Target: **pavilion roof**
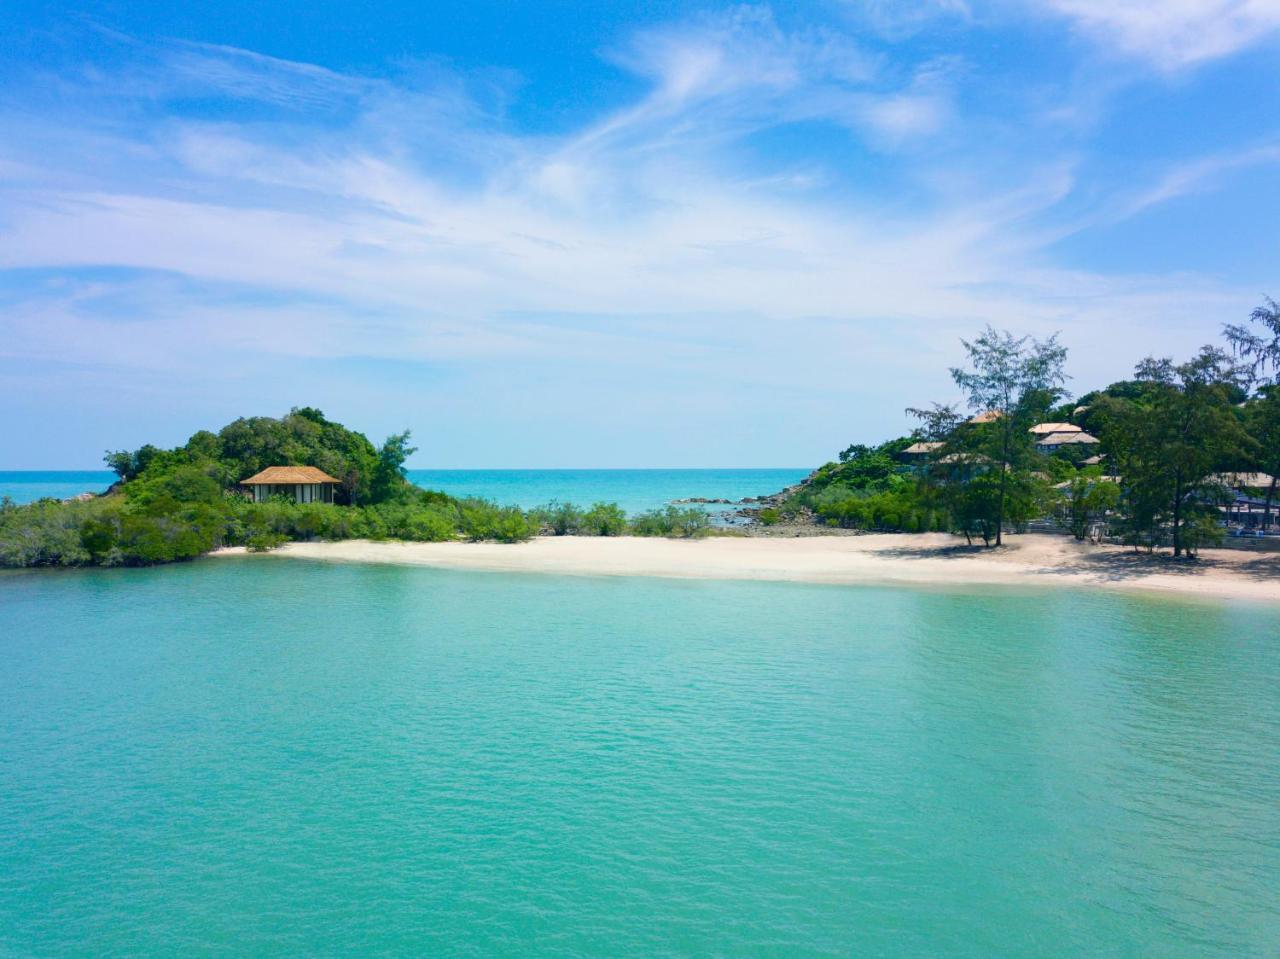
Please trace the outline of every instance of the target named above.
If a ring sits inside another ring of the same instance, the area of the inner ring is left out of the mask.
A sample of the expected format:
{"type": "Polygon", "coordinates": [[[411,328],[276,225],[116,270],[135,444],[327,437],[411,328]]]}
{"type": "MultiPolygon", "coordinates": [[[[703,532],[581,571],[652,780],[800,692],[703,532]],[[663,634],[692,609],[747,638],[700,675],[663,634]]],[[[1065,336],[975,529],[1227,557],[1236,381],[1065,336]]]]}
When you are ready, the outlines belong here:
{"type": "Polygon", "coordinates": [[[242,481],[242,485],[271,484],[287,485],[292,484],[305,484],[338,483],[338,480],[314,466],[271,466],[242,481]]]}
{"type": "Polygon", "coordinates": [[[1030,432],[1036,435],[1046,435],[1060,433],[1068,433],[1083,432],[1080,427],[1070,423],[1062,422],[1055,422],[1051,423],[1041,423],[1031,427],[1030,432]]]}
{"type": "Polygon", "coordinates": [[[1083,431],[1075,432],[1061,432],[1037,437],[1035,441],[1037,446],[1054,447],[1078,444],[1096,444],[1100,442],[1097,438],[1083,431]]]}

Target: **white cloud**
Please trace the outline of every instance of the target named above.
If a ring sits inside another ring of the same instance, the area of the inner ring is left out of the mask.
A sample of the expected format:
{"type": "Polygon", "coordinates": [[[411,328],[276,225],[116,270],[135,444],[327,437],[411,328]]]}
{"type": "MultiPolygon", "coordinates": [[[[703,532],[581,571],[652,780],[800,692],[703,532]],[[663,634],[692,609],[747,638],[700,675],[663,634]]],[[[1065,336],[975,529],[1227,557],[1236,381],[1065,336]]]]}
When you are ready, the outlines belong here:
{"type": "Polygon", "coordinates": [[[1280,27],[1280,0],[1049,0],[1047,8],[1073,21],[1082,32],[1099,42],[1126,54],[1146,59],[1162,69],[1173,70],[1234,53],[1257,42],[1280,27]]]}
{"type": "MultiPolygon", "coordinates": [[[[1146,318],[1160,317],[1170,349],[1204,338],[1203,318],[1244,306],[1237,293],[1191,277],[1109,277],[1055,268],[1045,261],[1037,220],[1076,186],[1071,164],[1026,161],[1017,179],[974,176],[952,191],[933,190],[927,166],[911,184],[916,202],[896,207],[820,158],[762,173],[742,162],[741,141],[802,121],[827,125],[853,165],[882,150],[902,150],[902,168],[912,170],[911,148],[950,129],[961,65],[941,59],[894,71],[840,37],[820,32],[786,33],[765,12],[750,10],[642,35],[615,58],[651,84],[636,101],[560,137],[523,135],[505,128],[450,78],[424,88],[368,81],[234,51],[203,48],[171,78],[152,76],[147,90],[206,81],[227,97],[253,96],[280,106],[284,114],[210,124],[147,111],[152,95],[132,89],[127,107],[147,116],[136,129],[115,120],[66,132],[65,148],[42,157],[51,175],[0,195],[0,266],[67,270],[114,265],[138,272],[70,293],[42,291],[6,314],[0,356],[113,364],[199,379],[214,358],[237,370],[266,369],[269,360],[336,361],[354,357],[463,367],[494,390],[539,390],[542,402],[557,402],[535,372],[555,369],[554,382],[590,380],[602,405],[614,383],[635,390],[646,375],[765,403],[774,392],[818,405],[857,394],[859,415],[873,432],[891,429],[905,404],[948,395],[945,371],[956,338],[987,322],[1042,334],[1063,327],[1086,363],[1117,377],[1147,348],[1146,318]],[[101,306],[105,295],[129,300],[130,335],[101,306]],[[341,123],[330,122],[334,101],[351,111],[341,123]],[[838,177],[850,192],[817,190],[838,177]],[[92,133],[92,159],[77,148],[92,133]]],[[[1231,166],[1225,159],[1174,178],[1140,202],[1153,203],[1231,166]]],[[[32,166],[16,152],[0,161],[0,175],[32,166]]],[[[45,142],[55,144],[65,125],[53,118],[45,142]]]]}
{"type": "Polygon", "coordinates": [[[1149,208],[1192,193],[1212,188],[1226,173],[1255,166],[1280,163],[1280,144],[1268,144],[1237,151],[1213,155],[1175,166],[1164,174],[1154,185],[1132,197],[1124,204],[1121,213],[1123,217],[1131,216],[1149,208]]]}
{"type": "Polygon", "coordinates": [[[901,39],[916,33],[939,19],[958,19],[964,21],[972,20],[973,12],[967,0],[844,0],[850,12],[869,23],[878,32],[892,39],[901,39]]]}

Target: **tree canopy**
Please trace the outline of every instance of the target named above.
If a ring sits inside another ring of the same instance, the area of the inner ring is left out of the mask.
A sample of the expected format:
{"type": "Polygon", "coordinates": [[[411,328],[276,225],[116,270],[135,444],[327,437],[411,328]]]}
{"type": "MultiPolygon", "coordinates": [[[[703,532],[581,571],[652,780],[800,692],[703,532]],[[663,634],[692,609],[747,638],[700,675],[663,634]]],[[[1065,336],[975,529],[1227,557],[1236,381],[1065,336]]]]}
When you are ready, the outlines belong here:
{"type": "Polygon", "coordinates": [[[317,467],[340,481],[335,500],[342,504],[361,505],[384,502],[404,493],[403,463],[412,452],[407,431],[390,437],[379,450],[364,435],[327,419],[320,410],[310,407],[295,408],[283,417],[241,417],[214,433],[203,430],[194,434],[185,445],[166,451],[147,445],[136,451],[107,452],[104,460],[126,483],[191,466],[207,475],[225,490],[269,466],[304,465],[317,467]]]}

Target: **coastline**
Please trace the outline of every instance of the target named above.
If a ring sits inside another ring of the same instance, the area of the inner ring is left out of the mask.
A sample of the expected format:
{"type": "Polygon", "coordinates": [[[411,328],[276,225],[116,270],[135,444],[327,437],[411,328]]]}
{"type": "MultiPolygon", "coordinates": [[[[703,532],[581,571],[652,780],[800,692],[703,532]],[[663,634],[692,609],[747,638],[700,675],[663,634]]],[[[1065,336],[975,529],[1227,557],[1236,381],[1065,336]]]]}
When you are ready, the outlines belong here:
{"type": "MultiPolygon", "coordinates": [[[[344,541],[290,543],[265,555],[319,561],[400,564],[464,570],[570,575],[786,581],[843,585],[982,586],[1076,587],[1132,590],[1164,595],[1280,603],[1280,554],[1205,549],[1197,562],[1187,563],[1139,554],[1120,546],[1089,546],[1061,536],[1034,533],[1011,537],[1010,544],[998,551],[966,546],[959,538],[944,534],[880,534],[832,537],[713,537],[691,540],[627,537],[541,537],[523,544],[344,541]]],[[[212,557],[245,555],[242,546],[216,550],[212,557]]]]}

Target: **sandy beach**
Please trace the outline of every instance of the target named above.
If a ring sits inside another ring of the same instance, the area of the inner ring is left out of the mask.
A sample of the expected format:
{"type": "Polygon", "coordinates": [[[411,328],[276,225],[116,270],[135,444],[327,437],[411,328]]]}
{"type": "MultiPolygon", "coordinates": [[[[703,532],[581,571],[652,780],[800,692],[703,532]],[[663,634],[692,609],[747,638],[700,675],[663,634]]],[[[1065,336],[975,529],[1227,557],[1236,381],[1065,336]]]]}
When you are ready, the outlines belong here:
{"type": "MultiPolygon", "coordinates": [[[[1280,602],[1280,554],[1206,549],[1196,562],[1178,562],[1113,546],[1088,546],[1066,537],[1034,534],[1010,537],[1008,546],[996,551],[967,546],[958,538],[942,534],[775,538],[713,537],[695,540],[622,537],[544,537],[519,545],[484,543],[418,543],[362,541],[290,543],[271,553],[270,557],[347,562],[387,563],[457,569],[598,576],[636,576],[793,581],[834,584],[977,585],[1064,586],[1138,590],[1190,596],[1280,602]]],[[[243,555],[241,547],[216,551],[215,556],[243,555]]]]}

